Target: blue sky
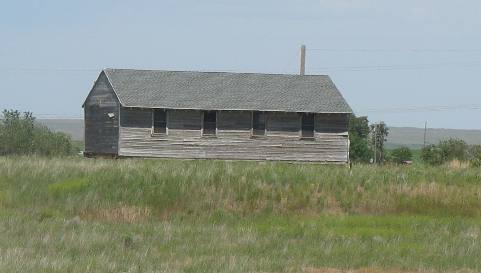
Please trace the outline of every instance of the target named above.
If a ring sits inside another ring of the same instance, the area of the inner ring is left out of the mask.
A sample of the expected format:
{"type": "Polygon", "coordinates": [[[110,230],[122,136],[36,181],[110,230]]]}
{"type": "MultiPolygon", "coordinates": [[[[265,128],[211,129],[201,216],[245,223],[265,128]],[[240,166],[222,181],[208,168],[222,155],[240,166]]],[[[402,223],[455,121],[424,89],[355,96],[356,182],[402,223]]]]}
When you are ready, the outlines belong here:
{"type": "Polygon", "coordinates": [[[440,0],[303,0],[283,1],[219,0],[189,1],[175,0],[153,1],[5,1],[0,4],[0,108],[12,108],[32,111],[39,116],[82,116],[81,105],[101,69],[106,67],[187,70],[227,71],[272,73],[297,73],[299,44],[307,45],[307,74],[329,74],[357,114],[368,115],[373,122],[383,120],[389,125],[423,127],[426,120],[430,127],[481,129],[480,109],[481,105],[481,0],[452,1],[440,0]]]}

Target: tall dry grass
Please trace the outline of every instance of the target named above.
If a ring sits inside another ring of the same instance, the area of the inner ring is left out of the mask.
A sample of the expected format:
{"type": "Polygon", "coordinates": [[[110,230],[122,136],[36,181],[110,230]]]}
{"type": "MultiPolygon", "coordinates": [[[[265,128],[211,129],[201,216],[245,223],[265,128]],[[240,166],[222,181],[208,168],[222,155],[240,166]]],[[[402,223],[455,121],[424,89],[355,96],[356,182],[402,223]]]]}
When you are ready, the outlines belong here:
{"type": "Polygon", "coordinates": [[[277,215],[300,214],[310,215],[325,214],[361,214],[378,215],[401,214],[448,216],[481,216],[481,170],[474,168],[415,166],[377,166],[355,165],[351,170],[344,166],[330,166],[307,164],[207,161],[153,160],[102,160],[73,158],[69,159],[52,159],[32,157],[12,158],[0,158],[0,205],[12,207],[27,207],[56,209],[70,214],[98,210],[117,211],[122,208],[146,208],[154,215],[165,217],[176,214],[193,215],[212,215],[218,213],[225,213],[237,215],[256,214],[272,214],[277,215]]]}
{"type": "Polygon", "coordinates": [[[357,165],[351,170],[344,166],[329,166],[306,164],[207,161],[62,159],[31,157],[0,157],[0,272],[213,272],[481,272],[481,224],[480,220],[481,172],[475,168],[408,166],[369,166],[357,165]]]}

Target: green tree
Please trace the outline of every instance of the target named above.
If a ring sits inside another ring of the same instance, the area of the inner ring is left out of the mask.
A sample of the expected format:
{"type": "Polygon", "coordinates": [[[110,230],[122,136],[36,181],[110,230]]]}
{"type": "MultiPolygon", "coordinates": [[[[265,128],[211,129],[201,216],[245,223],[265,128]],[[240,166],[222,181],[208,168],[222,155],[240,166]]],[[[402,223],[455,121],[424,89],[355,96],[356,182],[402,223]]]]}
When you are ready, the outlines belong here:
{"type": "Polygon", "coordinates": [[[366,139],[369,135],[370,130],[369,125],[369,121],[367,117],[365,116],[357,117],[354,115],[352,115],[349,122],[349,132],[350,134],[354,134],[362,138],[366,139]]]}
{"type": "Polygon", "coordinates": [[[370,127],[370,143],[371,149],[373,152],[374,159],[374,163],[381,163],[385,161],[385,153],[384,144],[387,140],[387,137],[389,133],[389,129],[385,123],[383,122],[379,122],[381,123],[372,124],[370,127]]]}
{"type": "Polygon", "coordinates": [[[408,147],[404,146],[395,149],[391,151],[390,156],[390,160],[395,163],[400,164],[404,163],[403,162],[412,160],[412,153],[410,149],[408,147]]]}
{"type": "Polygon", "coordinates": [[[2,112],[3,117],[0,121],[0,155],[24,155],[35,154],[51,156],[58,155],[68,155],[73,153],[72,142],[70,136],[62,133],[57,133],[53,132],[44,126],[37,125],[32,113],[28,112],[21,113],[17,110],[5,110],[2,112]]]}
{"type": "Polygon", "coordinates": [[[28,154],[32,152],[32,142],[35,118],[33,117],[32,113],[28,112],[21,113],[17,110],[4,110],[2,113],[3,117],[0,128],[0,154],[28,154]]]}
{"type": "Polygon", "coordinates": [[[349,122],[349,128],[350,150],[350,160],[354,162],[369,162],[371,155],[371,151],[368,144],[369,128],[369,122],[367,117],[357,117],[352,115],[349,122]]]}

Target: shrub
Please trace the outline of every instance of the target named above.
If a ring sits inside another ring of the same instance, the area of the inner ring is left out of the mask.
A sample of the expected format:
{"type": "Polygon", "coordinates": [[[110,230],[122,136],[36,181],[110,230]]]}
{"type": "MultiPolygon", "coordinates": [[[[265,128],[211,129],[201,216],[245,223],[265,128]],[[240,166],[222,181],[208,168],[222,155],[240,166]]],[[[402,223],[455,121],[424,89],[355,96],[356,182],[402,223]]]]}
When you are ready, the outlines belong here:
{"type": "Polygon", "coordinates": [[[31,154],[32,146],[31,140],[33,139],[34,123],[34,119],[31,113],[27,112],[23,113],[23,116],[18,110],[11,110],[9,111],[5,110],[2,112],[3,116],[0,123],[0,154],[31,154]]]}
{"type": "Polygon", "coordinates": [[[474,145],[469,148],[468,157],[468,159],[472,166],[477,167],[481,167],[481,145],[474,145]]]}
{"type": "Polygon", "coordinates": [[[445,162],[441,149],[435,145],[428,145],[421,150],[421,158],[424,162],[429,164],[432,165],[439,165],[445,162]]]}
{"type": "Polygon", "coordinates": [[[46,127],[36,124],[32,113],[26,112],[22,114],[16,110],[3,110],[3,117],[0,121],[0,155],[29,155],[33,154],[51,156],[63,156],[75,153],[70,136],[62,133],[53,132],[46,127]]]}
{"type": "Polygon", "coordinates": [[[70,136],[63,133],[50,131],[47,127],[43,126],[38,126],[34,132],[32,141],[33,151],[36,154],[44,155],[48,156],[63,155],[67,155],[72,154],[74,149],[72,143],[70,136]]]}
{"type": "Polygon", "coordinates": [[[407,147],[403,146],[403,147],[398,148],[391,151],[390,156],[390,160],[395,163],[400,164],[404,163],[403,162],[412,160],[412,154],[411,150],[407,147]]]}
{"type": "Polygon", "coordinates": [[[451,139],[440,141],[438,145],[431,145],[427,146],[422,149],[421,157],[423,161],[429,164],[433,165],[437,165],[442,164],[448,161],[457,160],[461,161],[465,161],[469,158],[468,149],[469,147],[466,142],[460,139],[451,138],[451,139]]]}
{"type": "Polygon", "coordinates": [[[458,160],[463,161],[467,159],[467,156],[468,146],[464,140],[453,138],[451,138],[440,142],[438,145],[442,152],[445,161],[449,161],[457,159],[458,160]]]}

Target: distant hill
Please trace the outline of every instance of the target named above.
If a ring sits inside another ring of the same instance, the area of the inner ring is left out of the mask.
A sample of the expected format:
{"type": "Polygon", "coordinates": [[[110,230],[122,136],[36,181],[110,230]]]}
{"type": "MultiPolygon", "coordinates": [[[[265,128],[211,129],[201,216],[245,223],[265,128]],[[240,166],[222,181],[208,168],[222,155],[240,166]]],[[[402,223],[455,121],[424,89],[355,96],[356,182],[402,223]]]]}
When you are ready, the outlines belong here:
{"type": "MultiPolygon", "coordinates": [[[[423,144],[424,128],[400,127],[390,127],[390,133],[388,137],[387,146],[392,148],[404,145],[414,148],[422,147],[423,144]]],[[[450,138],[450,137],[463,139],[469,144],[481,144],[481,130],[469,130],[447,129],[428,129],[427,134],[427,144],[434,144],[439,142],[439,140],[450,138]]],[[[82,119],[39,119],[38,122],[43,124],[55,131],[65,132],[71,135],[74,140],[83,140],[84,134],[84,124],[82,119]]]]}
{"type": "Polygon", "coordinates": [[[84,137],[84,119],[37,119],[37,122],[46,126],[54,131],[67,133],[72,136],[72,139],[76,140],[83,141],[84,137]]]}
{"type": "MultiPolygon", "coordinates": [[[[413,148],[418,148],[422,147],[423,143],[424,133],[424,128],[400,127],[390,127],[390,132],[388,137],[387,146],[390,147],[395,147],[404,145],[413,148]]],[[[481,130],[471,130],[449,129],[434,129],[428,128],[427,133],[426,140],[427,144],[437,144],[441,140],[451,138],[457,138],[462,139],[468,143],[472,145],[477,144],[481,144],[481,130]]]]}

